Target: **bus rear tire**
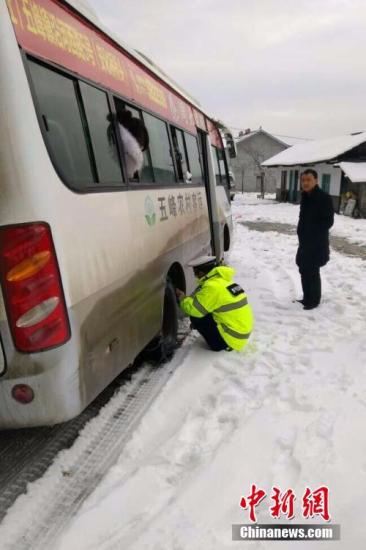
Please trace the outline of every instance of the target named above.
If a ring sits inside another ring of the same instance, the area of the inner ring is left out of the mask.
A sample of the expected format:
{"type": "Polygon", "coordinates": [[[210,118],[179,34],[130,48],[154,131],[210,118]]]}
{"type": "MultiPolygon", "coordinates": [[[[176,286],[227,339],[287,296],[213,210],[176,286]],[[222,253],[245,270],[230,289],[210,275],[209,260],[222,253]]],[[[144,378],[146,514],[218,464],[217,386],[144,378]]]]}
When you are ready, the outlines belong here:
{"type": "Polygon", "coordinates": [[[161,340],[160,345],[162,357],[163,360],[172,356],[177,345],[179,312],[174,284],[170,281],[167,281],[165,289],[164,300],[163,316],[161,334],[161,340]]]}
{"type": "Polygon", "coordinates": [[[179,311],[175,292],[175,288],[172,282],[168,280],[166,283],[164,294],[163,315],[161,329],[159,333],[145,349],[143,352],[143,359],[159,364],[169,360],[172,356],[177,346],[179,311]]]}
{"type": "Polygon", "coordinates": [[[223,240],[224,252],[228,252],[230,249],[231,242],[230,241],[230,232],[227,225],[225,225],[223,235],[223,240]]]}

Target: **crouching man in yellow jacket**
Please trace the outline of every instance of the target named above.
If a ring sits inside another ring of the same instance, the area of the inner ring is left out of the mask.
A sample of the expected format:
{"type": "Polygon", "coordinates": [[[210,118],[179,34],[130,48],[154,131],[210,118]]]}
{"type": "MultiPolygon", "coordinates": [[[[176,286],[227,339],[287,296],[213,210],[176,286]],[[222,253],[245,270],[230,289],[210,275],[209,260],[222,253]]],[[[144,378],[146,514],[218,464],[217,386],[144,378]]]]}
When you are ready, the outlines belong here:
{"type": "Polygon", "coordinates": [[[189,316],[193,327],[201,334],[213,351],[230,350],[241,350],[247,343],[253,327],[253,315],[245,291],[233,281],[234,269],[228,266],[222,265],[212,256],[203,256],[187,264],[193,267],[195,275],[198,279],[198,286],[190,296],[185,296],[184,292],[178,289],[176,291],[181,309],[189,316]]]}

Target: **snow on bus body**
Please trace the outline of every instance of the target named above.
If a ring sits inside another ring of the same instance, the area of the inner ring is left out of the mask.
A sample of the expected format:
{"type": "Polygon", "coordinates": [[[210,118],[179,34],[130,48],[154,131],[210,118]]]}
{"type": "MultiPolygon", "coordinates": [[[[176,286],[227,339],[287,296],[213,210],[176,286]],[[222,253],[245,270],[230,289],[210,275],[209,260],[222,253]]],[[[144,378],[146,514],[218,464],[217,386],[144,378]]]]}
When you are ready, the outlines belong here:
{"type": "MultiPolygon", "coordinates": [[[[38,96],[30,88],[30,64],[27,54],[46,63],[32,62],[53,74],[59,70],[76,82],[75,74],[96,85],[98,90],[123,99],[194,135],[198,127],[220,148],[220,136],[214,128],[207,129],[207,116],[125,54],[115,44],[86,21],[62,4],[52,0],[40,0],[26,4],[11,0],[0,0],[0,72],[7,77],[0,80],[0,125],[2,136],[0,151],[0,232],[2,240],[0,311],[1,367],[4,372],[0,382],[0,428],[53,424],[75,416],[118,374],[161,329],[167,276],[177,285],[191,288],[194,283],[191,271],[185,267],[194,256],[210,251],[211,239],[207,197],[203,183],[161,185],[125,184],[122,177],[118,185],[96,188],[96,180],[92,180],[92,188],[78,189],[65,180],[63,170],[50,155],[47,122],[37,115],[38,96]],[[40,34],[42,26],[37,27],[41,16],[75,36],[74,53],[62,51],[40,34]],[[103,69],[79,59],[81,42],[94,56],[98,46],[104,61],[103,69]],[[119,72],[123,63],[127,64],[123,73],[119,72]],[[25,346],[26,334],[31,337],[25,346]]],[[[221,199],[226,204],[225,196],[218,190],[218,210],[221,199]]]]}

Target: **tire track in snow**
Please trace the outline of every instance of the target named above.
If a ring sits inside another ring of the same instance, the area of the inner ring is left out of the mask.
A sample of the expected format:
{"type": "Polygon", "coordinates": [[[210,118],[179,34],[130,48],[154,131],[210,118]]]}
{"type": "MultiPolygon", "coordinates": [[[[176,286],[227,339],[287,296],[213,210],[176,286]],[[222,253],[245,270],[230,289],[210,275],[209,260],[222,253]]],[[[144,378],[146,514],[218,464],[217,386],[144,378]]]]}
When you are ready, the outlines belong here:
{"type": "Polygon", "coordinates": [[[61,452],[54,463],[42,478],[30,486],[27,494],[20,496],[10,511],[12,513],[5,517],[0,528],[1,550],[48,550],[55,545],[55,541],[58,535],[75,514],[85,499],[93,490],[117,459],[136,426],[179,364],[187,351],[187,347],[183,344],[170,362],[159,367],[144,366],[137,371],[129,383],[122,387],[95,419],[91,420],[82,431],[72,448],[61,452]],[[18,517],[29,517],[29,522],[23,522],[19,525],[18,517]]]}

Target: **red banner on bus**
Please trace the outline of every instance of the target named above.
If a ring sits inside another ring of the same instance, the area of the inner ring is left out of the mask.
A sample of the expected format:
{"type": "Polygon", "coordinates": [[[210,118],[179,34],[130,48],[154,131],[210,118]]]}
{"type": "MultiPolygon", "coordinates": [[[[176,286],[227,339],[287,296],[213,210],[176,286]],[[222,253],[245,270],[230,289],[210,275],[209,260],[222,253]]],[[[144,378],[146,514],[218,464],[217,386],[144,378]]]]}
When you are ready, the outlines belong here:
{"type": "Polygon", "coordinates": [[[205,116],[177,94],[162,83],[134,60],[108,37],[65,5],[56,0],[6,0],[18,42],[24,50],[41,58],[52,62],[94,82],[121,94],[129,101],[136,102],[176,124],[194,133],[196,126],[206,131],[205,116]]]}

